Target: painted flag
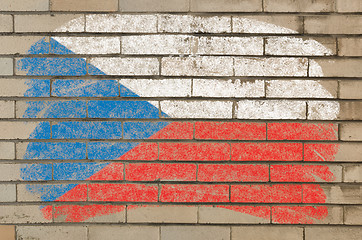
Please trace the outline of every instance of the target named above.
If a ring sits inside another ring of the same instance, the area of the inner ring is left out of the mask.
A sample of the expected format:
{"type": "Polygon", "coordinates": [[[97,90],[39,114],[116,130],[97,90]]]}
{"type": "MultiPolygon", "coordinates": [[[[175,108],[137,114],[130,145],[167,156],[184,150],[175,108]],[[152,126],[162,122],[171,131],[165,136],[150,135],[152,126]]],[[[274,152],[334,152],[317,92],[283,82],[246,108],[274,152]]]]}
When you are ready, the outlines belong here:
{"type": "MultiPolygon", "coordinates": [[[[17,107],[22,118],[37,119],[28,140],[20,145],[21,158],[32,161],[21,166],[21,178],[26,181],[34,181],[18,188],[21,194],[34,201],[41,201],[43,205],[40,209],[46,219],[62,219],[73,222],[90,221],[97,217],[144,209],[156,210],[166,206],[198,207],[213,210],[215,215],[223,211],[264,222],[272,221],[278,223],[319,223],[328,217],[327,197],[320,183],[336,181],[335,171],[321,162],[333,161],[338,152],[337,126],[331,123],[311,122],[307,120],[334,120],[340,111],[338,103],[314,99],[319,98],[328,99],[334,97],[322,81],[305,79],[310,75],[323,77],[323,70],[315,61],[299,57],[263,57],[259,47],[265,41],[260,37],[200,36],[193,34],[174,35],[172,27],[167,28],[177,17],[190,18],[191,31],[208,32],[207,26],[194,24],[198,18],[190,16],[122,15],[88,15],[86,32],[127,33],[121,37],[115,35],[95,36],[54,36],[42,39],[31,46],[28,53],[40,56],[17,59],[17,70],[33,78],[27,82],[29,87],[23,96],[36,97],[17,107]],[[147,20],[160,17],[167,23],[165,28],[142,36],[143,29],[152,27],[147,20]],[[130,19],[135,25],[119,25],[120,18],[130,19]],[[209,51],[222,56],[206,56],[209,51]],[[291,77],[285,81],[279,77],[291,77]]],[[[293,41],[295,55],[329,55],[332,51],[316,41],[292,37],[277,37],[268,44],[280,55],[285,54],[280,47],[284,42],[293,41]]],[[[246,18],[238,20],[245,33],[277,33],[294,34],[292,30],[272,24],[246,18]]],[[[81,19],[75,19],[58,28],[55,32],[78,29],[81,19]]],[[[205,21],[216,21],[214,16],[205,21]]],[[[218,16],[220,25],[224,19],[218,16]]]]}

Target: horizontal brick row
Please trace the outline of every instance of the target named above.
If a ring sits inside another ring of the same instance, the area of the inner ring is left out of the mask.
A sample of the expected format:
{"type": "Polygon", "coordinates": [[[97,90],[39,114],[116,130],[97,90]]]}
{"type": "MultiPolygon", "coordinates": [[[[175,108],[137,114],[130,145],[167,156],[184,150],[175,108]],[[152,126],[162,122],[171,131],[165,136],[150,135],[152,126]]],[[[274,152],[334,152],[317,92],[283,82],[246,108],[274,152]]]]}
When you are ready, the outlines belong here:
{"type": "MultiPolygon", "coordinates": [[[[258,16],[233,16],[233,22],[230,16],[220,16],[166,15],[125,15],[113,14],[109,15],[93,14],[84,16],[79,14],[56,14],[51,16],[48,14],[44,15],[15,15],[14,22],[15,28],[15,32],[49,32],[53,31],[60,32],[102,32],[139,33],[155,33],[159,32],[176,33],[245,33],[250,33],[295,34],[303,31],[307,34],[361,34],[360,28],[361,16],[355,15],[305,16],[305,24],[303,25],[302,17],[289,15],[280,15],[270,16],[266,15],[258,16]],[[58,26],[61,21],[65,23],[74,19],[73,26],[58,26]],[[246,23],[256,23],[251,29],[246,23]],[[284,27],[278,27],[274,25],[280,25],[284,27]],[[260,25],[256,24],[259,20],[260,25]]],[[[11,23],[11,19],[7,20],[11,23]]]]}
{"type": "MultiPolygon", "coordinates": [[[[124,180],[129,181],[156,182],[154,181],[188,181],[211,182],[318,182],[342,182],[342,166],[330,165],[271,165],[261,164],[257,165],[247,164],[184,164],[175,163],[171,164],[157,163],[129,163],[125,164],[121,163],[54,163],[52,164],[0,164],[1,168],[1,174],[0,181],[39,181],[62,180],[70,180],[75,181],[79,180],[116,181],[124,180]],[[103,169],[91,176],[93,170],[98,170],[103,167],[103,169]]],[[[357,181],[360,179],[353,179],[353,174],[348,174],[349,171],[353,172],[355,166],[346,166],[345,178],[357,181]]],[[[12,184],[8,186],[4,185],[4,191],[13,192],[12,184]]],[[[4,196],[6,200],[8,196],[4,196]]]]}
{"type": "Polygon", "coordinates": [[[293,239],[300,240],[304,239],[309,240],[316,240],[320,239],[324,240],[334,238],[338,239],[345,237],[352,240],[357,240],[361,237],[361,233],[357,227],[327,226],[315,227],[269,226],[176,226],[108,226],[102,225],[94,226],[89,226],[21,226],[17,228],[17,235],[21,238],[35,238],[44,239],[40,237],[55,237],[61,239],[67,239],[72,238],[82,240],[90,239],[95,240],[102,240],[106,234],[110,240],[115,240],[121,235],[126,240],[136,239],[165,240],[172,238],[175,239],[187,239],[202,240],[204,236],[211,240],[224,239],[229,239],[236,240],[242,238],[246,240],[261,239],[267,235],[271,239],[278,239],[282,240],[293,239]]]}
{"type": "Polygon", "coordinates": [[[17,101],[15,110],[15,101],[0,101],[3,110],[0,115],[0,118],[14,118],[16,113],[17,118],[92,118],[96,119],[101,118],[106,118],[119,119],[123,118],[142,119],[169,118],[169,116],[174,118],[195,119],[205,118],[214,119],[280,119],[284,120],[291,119],[326,120],[362,120],[362,114],[357,110],[361,108],[362,103],[358,101],[352,101],[344,102],[332,101],[274,100],[245,100],[237,101],[234,109],[233,101],[221,100],[163,100],[159,101],[162,112],[168,115],[160,114],[158,110],[159,105],[157,101],[140,101],[94,100],[87,101],[71,100],[55,100],[51,101],[47,100],[37,101],[17,101]],[[151,106],[150,111],[145,111],[145,108],[151,106]],[[47,107],[47,111],[41,111],[43,107],[47,107]],[[144,110],[136,111],[137,108],[144,110]],[[232,113],[235,108],[235,114],[232,113]],[[109,112],[112,108],[113,112],[109,112]]]}
{"type": "Polygon", "coordinates": [[[362,87],[361,83],[357,80],[345,80],[339,81],[339,90],[337,90],[337,81],[327,80],[320,81],[310,80],[270,80],[266,81],[260,80],[245,80],[199,79],[165,79],[161,80],[145,79],[122,79],[117,82],[116,80],[53,80],[50,88],[50,80],[38,79],[25,79],[5,78],[0,80],[2,87],[0,91],[0,96],[5,97],[47,97],[51,96],[58,97],[129,97],[125,91],[118,92],[119,85],[123,85],[133,89],[136,86],[144,85],[141,96],[144,97],[227,97],[246,97],[259,98],[263,97],[272,98],[334,98],[349,99],[362,99],[361,91],[362,87]],[[318,88],[318,84],[322,84],[326,89],[327,87],[330,93],[322,92],[318,88]],[[155,92],[156,88],[161,84],[165,87],[163,92],[155,92]],[[213,95],[210,94],[210,88],[217,88],[220,90],[213,95]],[[178,91],[173,90],[176,85],[178,91]],[[98,91],[101,86],[102,91],[98,91]],[[287,93],[283,89],[288,89],[287,93]]]}
{"type": "Polygon", "coordinates": [[[48,202],[55,201],[47,197],[41,197],[27,193],[26,189],[30,189],[34,193],[43,191],[57,187],[73,187],[70,192],[55,200],[62,202],[76,201],[83,202],[87,201],[96,202],[152,202],[175,203],[220,203],[224,202],[241,203],[299,203],[312,204],[316,203],[345,204],[361,204],[361,187],[358,185],[327,185],[305,184],[254,184],[244,185],[208,184],[164,184],[160,185],[152,184],[131,184],[101,183],[79,184],[74,187],[74,184],[44,184],[40,185],[34,184],[17,184],[17,202],[36,202],[43,201],[48,202]]]}
{"type": "MultiPolygon", "coordinates": [[[[345,220],[342,220],[343,208],[338,206],[250,206],[236,205],[228,206],[224,205],[210,206],[191,206],[187,205],[183,206],[167,205],[160,206],[154,205],[98,205],[94,204],[86,205],[66,205],[46,206],[47,212],[45,218],[39,214],[37,214],[39,206],[35,205],[18,206],[17,212],[26,214],[30,217],[28,223],[47,223],[51,222],[53,217],[55,223],[82,221],[90,223],[94,222],[107,223],[125,223],[127,218],[127,223],[212,223],[216,224],[235,223],[263,224],[270,223],[280,223],[303,224],[307,223],[322,224],[357,224],[361,222],[356,218],[361,210],[361,207],[347,206],[344,209],[345,220]],[[330,215],[326,218],[320,219],[323,214],[323,210],[328,210],[330,215]],[[96,215],[100,211],[104,212],[106,216],[101,218],[96,215]],[[291,221],[286,220],[289,214],[295,214],[291,221]],[[87,214],[81,215],[87,211],[96,213],[89,215],[87,214]],[[245,213],[249,213],[259,217],[245,215],[245,213]]],[[[2,217],[1,223],[25,223],[23,219],[18,214],[13,214],[16,208],[12,205],[8,205],[8,209],[1,205],[2,213],[0,216],[2,217]]]]}
{"type": "MultiPolygon", "coordinates": [[[[4,87],[0,91],[0,96],[5,97],[93,97],[134,97],[124,90],[124,86],[131,89],[138,87],[140,97],[198,97],[231,98],[235,97],[240,98],[246,97],[251,98],[314,98],[337,98],[338,92],[337,87],[339,82],[331,80],[325,80],[321,81],[301,79],[302,80],[239,80],[207,79],[164,79],[160,80],[150,79],[130,79],[110,80],[83,80],[59,79],[50,81],[45,79],[25,79],[5,78],[0,80],[0,84],[4,87]],[[157,88],[161,85],[164,87],[163,92],[157,91],[157,88]],[[212,88],[219,89],[215,94],[210,94],[212,88]],[[327,88],[329,92],[322,89],[321,86],[327,88]]],[[[351,85],[356,88],[359,84],[354,84],[354,81],[341,81],[339,90],[340,98],[361,99],[362,95],[358,92],[359,88],[354,90],[356,93],[351,96],[351,85]],[[347,91],[350,95],[345,95],[347,91]]]]}
{"type": "MultiPolygon", "coordinates": [[[[72,159],[113,160],[117,159],[124,160],[144,160],[185,161],[231,161],[271,161],[310,161],[326,161],[349,162],[357,162],[361,161],[361,153],[362,149],[361,144],[357,143],[325,144],[307,144],[297,143],[195,143],[138,143],[129,142],[125,143],[105,142],[91,142],[87,144],[79,142],[34,142],[32,143],[17,143],[17,159],[54,159],[63,160],[72,159]],[[136,146],[133,150],[124,154],[124,150],[130,146],[136,146]],[[41,154],[35,149],[43,149],[41,154]],[[27,148],[34,150],[26,153],[27,148]],[[86,158],[86,150],[89,154],[86,158]]],[[[7,153],[3,155],[10,157],[12,153],[7,153]]],[[[14,148],[9,143],[9,149],[14,148]]]]}
{"type": "Polygon", "coordinates": [[[158,58],[152,57],[142,58],[134,57],[130,58],[110,57],[99,57],[89,59],[89,64],[82,58],[60,58],[56,57],[16,58],[16,69],[13,69],[13,59],[9,58],[0,58],[1,75],[6,76],[17,75],[21,76],[25,75],[36,76],[82,76],[89,75],[93,76],[104,75],[102,71],[114,76],[185,76],[200,77],[204,76],[221,77],[245,76],[256,77],[308,77],[361,77],[362,73],[358,67],[361,63],[362,59],[315,59],[283,57],[275,57],[271,58],[259,57],[228,57],[196,56],[194,57],[163,57],[160,63],[158,58]],[[72,69],[68,71],[60,71],[53,69],[55,65],[73,65],[72,69]],[[34,69],[31,64],[35,64],[42,65],[42,69],[34,69]],[[95,70],[93,66],[97,67],[103,71],[95,70]],[[339,70],[344,68],[344,72],[339,70]],[[177,64],[178,68],[173,67],[177,64]],[[308,70],[308,61],[310,66],[308,70]],[[323,73],[320,72],[322,67],[323,73]]]}
{"type": "MultiPolygon", "coordinates": [[[[36,139],[143,139],[149,137],[152,139],[196,139],[219,140],[310,140],[316,141],[329,140],[338,140],[338,124],[306,123],[264,123],[222,122],[135,122],[109,121],[84,121],[80,122],[76,121],[56,122],[20,122],[0,121],[0,128],[3,132],[2,133],[1,139],[35,139],[32,133],[36,127],[39,132],[36,136],[36,139]],[[145,129],[157,129],[158,126],[166,128],[160,132],[153,134],[151,130],[145,129]]],[[[345,135],[359,127],[359,125],[347,125],[343,124],[343,130],[345,135]]]]}
{"type": "MultiPolygon", "coordinates": [[[[138,55],[183,55],[187,54],[206,55],[284,55],[307,56],[313,56],[336,55],[336,40],[332,38],[303,39],[299,37],[220,37],[216,36],[212,37],[199,37],[188,35],[165,35],[143,35],[115,37],[54,37],[26,36],[4,36],[0,37],[0,54],[33,54],[29,49],[34,42],[42,42],[50,47],[43,50],[42,54],[59,54],[56,41],[73,51],[64,54],[111,54],[138,55]],[[264,45],[264,39],[266,42],[265,47],[264,45]]],[[[340,38],[339,43],[342,47],[339,52],[339,55],[352,55],[348,51],[353,46],[346,46],[350,42],[358,47],[360,38],[340,38]]]]}
{"type": "MultiPolygon", "coordinates": [[[[73,174],[69,171],[69,167],[81,168],[86,171],[92,167],[102,166],[102,164],[88,163],[89,164],[75,163],[54,163],[53,166],[50,164],[1,164],[2,168],[2,174],[0,181],[27,181],[52,180],[77,180],[82,179],[102,181],[108,181],[109,180],[116,181],[125,179],[131,181],[193,181],[197,180],[201,182],[215,182],[219,181],[226,182],[240,181],[245,182],[269,181],[269,165],[261,164],[256,165],[246,164],[233,164],[229,165],[219,164],[169,164],[141,163],[127,164],[125,168],[123,163],[112,163],[104,170],[92,177],[87,177],[87,172],[73,174]],[[148,171],[147,175],[139,173],[140,170],[148,171]],[[23,176],[24,173],[29,173],[28,177],[23,176]],[[178,172],[178,170],[186,170],[187,172],[178,172]],[[123,171],[124,167],[126,176],[124,178],[123,171]],[[198,166],[198,172],[194,171],[198,166]],[[53,176],[51,171],[54,171],[53,176]]],[[[270,165],[270,181],[275,182],[323,182],[327,181],[338,182],[354,183],[362,182],[360,172],[362,168],[361,165],[352,164],[343,166],[327,165],[270,165]]],[[[0,197],[0,202],[11,202],[16,200],[16,189],[14,184],[6,184],[0,186],[1,190],[6,193],[0,197]]]]}
{"type": "Polygon", "coordinates": [[[17,118],[92,118],[97,119],[104,118],[119,119],[123,118],[142,119],[174,118],[193,119],[207,118],[212,119],[280,119],[285,120],[292,119],[325,120],[362,120],[362,114],[358,110],[362,107],[362,102],[358,101],[328,101],[278,100],[269,99],[267,100],[243,100],[237,101],[233,106],[234,101],[226,100],[170,100],[152,101],[102,100],[91,100],[87,101],[73,100],[57,100],[25,101],[17,101],[15,110],[15,101],[0,101],[3,110],[0,114],[0,118],[15,118],[15,113],[17,118]],[[159,104],[163,113],[159,114],[159,104]],[[46,106],[47,111],[40,111],[46,106]],[[151,109],[146,111],[146,107],[151,109]]]}
{"type": "Polygon", "coordinates": [[[265,0],[263,5],[262,0],[242,1],[238,2],[228,1],[218,1],[194,0],[190,1],[186,0],[176,0],[161,2],[154,0],[149,0],[145,1],[139,0],[120,0],[118,9],[118,0],[107,0],[102,2],[102,4],[95,0],[88,1],[84,0],[80,0],[75,3],[70,0],[33,0],[29,1],[25,4],[19,0],[14,1],[8,0],[4,0],[0,6],[3,11],[81,11],[102,11],[114,12],[118,11],[127,12],[212,12],[299,12],[358,12],[362,11],[360,6],[358,0],[325,0],[311,1],[313,0],[305,0],[297,2],[290,0],[275,1],[273,0],[265,0]]]}

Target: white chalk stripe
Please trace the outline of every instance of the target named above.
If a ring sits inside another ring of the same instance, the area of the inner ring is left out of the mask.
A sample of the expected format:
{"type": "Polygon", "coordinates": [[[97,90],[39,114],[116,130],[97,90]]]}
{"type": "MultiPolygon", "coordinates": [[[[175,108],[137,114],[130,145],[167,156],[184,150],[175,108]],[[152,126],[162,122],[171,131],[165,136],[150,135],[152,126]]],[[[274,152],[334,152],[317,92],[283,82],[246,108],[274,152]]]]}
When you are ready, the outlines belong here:
{"type": "MultiPolygon", "coordinates": [[[[307,76],[307,63],[305,58],[285,58],[268,60],[263,58],[236,58],[235,74],[242,76],[307,76]]],[[[306,101],[260,101],[246,100],[238,103],[238,118],[275,119],[305,119],[306,101]]],[[[157,15],[87,15],[87,30],[93,32],[132,32],[137,33],[148,32],[155,33],[157,29],[157,15]]],[[[213,118],[230,118],[232,102],[202,101],[161,101],[161,110],[172,117],[213,118]]],[[[127,59],[96,58],[91,60],[91,63],[110,75],[117,75],[122,74],[137,75],[158,74],[158,63],[151,59],[145,62],[127,59]]],[[[194,96],[217,97],[237,97],[244,91],[247,98],[252,91],[254,96],[260,96],[261,92],[257,90],[245,90],[246,85],[227,82],[221,84],[215,80],[209,82],[196,80],[194,96]],[[217,89],[218,86],[231,89],[223,90],[217,89]],[[201,89],[204,85],[209,84],[209,88],[201,89]],[[213,90],[211,86],[216,86],[213,90]]],[[[208,61],[203,61],[199,58],[193,58],[190,64],[184,64],[184,69],[174,62],[167,71],[170,75],[178,76],[185,75],[191,70],[191,73],[204,76],[211,76],[217,74],[229,75],[232,65],[225,66],[228,71],[222,70],[214,71],[219,68],[208,61]],[[190,69],[196,61],[197,65],[195,69],[190,69]],[[206,70],[198,69],[206,66],[206,70]]],[[[283,27],[253,19],[237,17],[234,21],[234,32],[255,33],[296,33],[296,31],[283,27]]],[[[138,81],[133,82],[124,80],[124,84],[138,95],[156,97],[156,95],[163,96],[177,96],[184,95],[187,88],[182,87],[180,92],[171,83],[167,85],[157,84],[149,82],[147,87],[141,86],[138,81]]],[[[323,102],[313,102],[314,109],[318,109],[318,114],[308,113],[308,119],[319,119],[323,117],[330,119],[335,119],[339,111],[339,102],[327,105],[323,102]]],[[[307,87],[302,87],[308,97],[322,97],[328,98],[332,96],[323,86],[316,82],[305,81],[296,83],[294,87],[303,85],[304,82],[307,87]]],[[[307,42],[307,46],[303,46],[304,42],[295,39],[294,45],[298,48],[296,52],[301,54],[320,53],[328,53],[328,49],[314,40],[307,42]]],[[[291,90],[290,84],[279,84],[281,88],[271,93],[275,96],[289,97],[293,94],[301,94],[295,88],[291,90]]],[[[70,31],[79,30],[83,17],[71,21],[55,31],[70,31]]],[[[323,71],[319,64],[312,60],[310,60],[310,76],[323,76],[323,71]]],[[[185,30],[190,31],[204,30],[213,31],[212,26],[201,26],[202,18],[197,18],[197,24],[185,30]]],[[[169,15],[165,15],[158,17],[164,21],[168,19],[177,19],[169,15]]],[[[75,49],[76,53],[86,52],[86,46],[78,46],[82,49],[75,49]]],[[[181,19],[191,22],[195,20],[187,16],[181,19]]],[[[173,31],[172,26],[164,22],[169,29],[165,31],[173,31]]],[[[214,63],[221,63],[215,59],[214,63]]],[[[153,103],[156,107],[159,103],[153,103]]],[[[173,48],[172,43],[169,47],[173,48]]]]}

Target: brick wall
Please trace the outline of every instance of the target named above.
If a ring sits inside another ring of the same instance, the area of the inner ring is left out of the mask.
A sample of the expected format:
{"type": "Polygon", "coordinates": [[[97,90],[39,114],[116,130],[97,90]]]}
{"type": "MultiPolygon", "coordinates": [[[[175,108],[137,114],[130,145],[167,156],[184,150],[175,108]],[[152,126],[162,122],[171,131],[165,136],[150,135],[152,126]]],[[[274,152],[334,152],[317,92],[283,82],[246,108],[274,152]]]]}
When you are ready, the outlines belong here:
{"type": "Polygon", "coordinates": [[[57,0],[0,0],[0,240],[23,239],[148,239],[152,240],[285,239],[291,240],[362,239],[362,69],[362,0],[57,0]]]}

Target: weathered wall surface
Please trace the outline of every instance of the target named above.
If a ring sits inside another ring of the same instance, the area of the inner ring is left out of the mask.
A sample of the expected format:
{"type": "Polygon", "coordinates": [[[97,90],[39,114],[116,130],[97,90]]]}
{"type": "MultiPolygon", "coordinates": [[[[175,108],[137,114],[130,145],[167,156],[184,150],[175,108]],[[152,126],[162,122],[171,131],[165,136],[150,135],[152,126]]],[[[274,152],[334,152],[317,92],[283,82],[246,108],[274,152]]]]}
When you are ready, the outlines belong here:
{"type": "Polygon", "coordinates": [[[0,240],[27,239],[55,240],[59,239],[96,240],[100,239],[201,240],[277,239],[300,240],[362,240],[362,0],[64,0],[0,0],[0,240]]]}

